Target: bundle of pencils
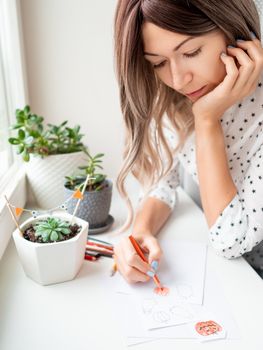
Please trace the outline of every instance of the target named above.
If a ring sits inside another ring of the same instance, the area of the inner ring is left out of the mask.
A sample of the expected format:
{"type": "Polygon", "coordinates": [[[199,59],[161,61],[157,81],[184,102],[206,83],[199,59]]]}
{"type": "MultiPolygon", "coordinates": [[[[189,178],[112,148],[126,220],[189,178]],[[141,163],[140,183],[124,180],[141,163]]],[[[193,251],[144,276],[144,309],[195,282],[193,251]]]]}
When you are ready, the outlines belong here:
{"type": "Polygon", "coordinates": [[[104,241],[88,236],[87,242],[86,244],[85,259],[87,260],[94,261],[98,259],[101,256],[112,258],[114,252],[113,251],[113,245],[105,241],[104,241]]]}

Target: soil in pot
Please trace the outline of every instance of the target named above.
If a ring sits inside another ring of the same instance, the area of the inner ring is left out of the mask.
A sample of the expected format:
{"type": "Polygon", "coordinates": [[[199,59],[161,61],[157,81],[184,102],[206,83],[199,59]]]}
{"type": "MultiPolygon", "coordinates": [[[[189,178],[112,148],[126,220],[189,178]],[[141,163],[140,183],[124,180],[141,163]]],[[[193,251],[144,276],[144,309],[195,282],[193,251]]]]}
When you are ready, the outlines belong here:
{"type": "MultiPolygon", "coordinates": [[[[45,242],[43,241],[41,236],[36,236],[35,233],[35,229],[32,224],[23,232],[23,237],[28,240],[32,242],[39,243],[55,243],[51,241],[45,242]]],[[[67,235],[64,235],[63,238],[59,242],[63,241],[68,240],[74,237],[80,232],[81,228],[82,227],[76,224],[74,224],[69,226],[71,233],[67,235]]]]}

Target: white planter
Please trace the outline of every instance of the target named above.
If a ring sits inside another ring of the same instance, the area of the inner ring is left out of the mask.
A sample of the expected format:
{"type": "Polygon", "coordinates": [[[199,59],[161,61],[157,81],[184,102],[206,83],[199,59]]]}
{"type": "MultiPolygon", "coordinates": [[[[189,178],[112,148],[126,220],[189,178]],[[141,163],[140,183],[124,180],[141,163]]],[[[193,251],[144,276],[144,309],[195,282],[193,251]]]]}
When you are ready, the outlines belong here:
{"type": "Polygon", "coordinates": [[[26,165],[26,170],[28,181],[37,202],[40,208],[47,209],[58,206],[64,202],[64,188],[65,176],[71,175],[77,170],[78,166],[83,165],[86,157],[84,152],[75,152],[75,153],[52,155],[43,158],[31,156],[30,161],[26,165]]]}
{"type": "MultiPolygon", "coordinates": [[[[84,260],[85,251],[88,232],[88,223],[81,219],[75,217],[74,222],[81,226],[81,231],[74,237],[65,241],[50,243],[36,243],[26,240],[21,234],[17,228],[14,232],[13,236],[17,251],[25,273],[29,278],[42,285],[46,285],[64,282],[74,279],[79,271],[84,260]]],[[[48,217],[48,215],[42,215],[35,219],[31,218],[25,221],[21,226],[22,233],[27,227],[41,219],[48,217]]],[[[59,213],[53,216],[70,221],[73,215],[66,213],[59,213]]]]}

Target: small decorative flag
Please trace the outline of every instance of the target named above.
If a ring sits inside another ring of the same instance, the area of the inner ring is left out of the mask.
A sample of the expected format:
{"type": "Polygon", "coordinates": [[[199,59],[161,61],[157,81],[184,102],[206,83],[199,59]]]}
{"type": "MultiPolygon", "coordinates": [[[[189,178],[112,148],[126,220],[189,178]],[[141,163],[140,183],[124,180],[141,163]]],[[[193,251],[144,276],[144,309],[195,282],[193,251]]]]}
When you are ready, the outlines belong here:
{"type": "Polygon", "coordinates": [[[82,200],[83,199],[83,195],[79,189],[75,191],[73,195],[73,198],[81,199],[82,200]]]}
{"type": "Polygon", "coordinates": [[[16,216],[20,216],[24,209],[19,207],[15,207],[15,212],[16,216]]]}

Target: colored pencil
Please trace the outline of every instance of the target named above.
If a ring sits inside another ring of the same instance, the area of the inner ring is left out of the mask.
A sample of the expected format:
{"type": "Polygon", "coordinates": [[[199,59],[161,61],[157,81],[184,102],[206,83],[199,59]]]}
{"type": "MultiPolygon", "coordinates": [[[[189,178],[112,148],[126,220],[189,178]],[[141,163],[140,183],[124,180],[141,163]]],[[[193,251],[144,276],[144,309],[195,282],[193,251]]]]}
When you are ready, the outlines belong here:
{"type": "Polygon", "coordinates": [[[113,245],[110,243],[102,240],[96,239],[90,236],[88,236],[88,241],[92,241],[104,244],[112,247],[113,245]]]}
{"type": "Polygon", "coordinates": [[[95,256],[85,255],[84,259],[87,260],[92,261],[96,261],[97,259],[95,256]]]}
{"type": "Polygon", "coordinates": [[[92,242],[88,241],[87,243],[88,245],[100,247],[105,249],[113,251],[113,247],[111,246],[109,246],[99,243],[92,242]]]}
{"type": "Polygon", "coordinates": [[[111,269],[110,275],[111,277],[114,276],[117,271],[117,265],[115,261],[111,269]]]}
{"type": "MultiPolygon", "coordinates": [[[[144,262],[148,263],[148,262],[141,249],[138,243],[132,235],[130,235],[129,238],[131,243],[136,251],[140,257],[144,262]]],[[[153,277],[153,279],[157,286],[160,288],[162,287],[159,279],[156,274],[153,277]]]]}
{"type": "Polygon", "coordinates": [[[88,244],[86,244],[86,249],[93,251],[98,251],[96,252],[104,253],[112,255],[113,253],[113,251],[108,249],[95,246],[92,246],[88,244]]]}

